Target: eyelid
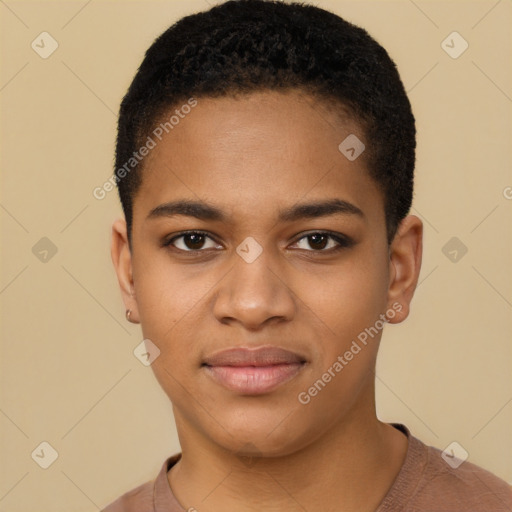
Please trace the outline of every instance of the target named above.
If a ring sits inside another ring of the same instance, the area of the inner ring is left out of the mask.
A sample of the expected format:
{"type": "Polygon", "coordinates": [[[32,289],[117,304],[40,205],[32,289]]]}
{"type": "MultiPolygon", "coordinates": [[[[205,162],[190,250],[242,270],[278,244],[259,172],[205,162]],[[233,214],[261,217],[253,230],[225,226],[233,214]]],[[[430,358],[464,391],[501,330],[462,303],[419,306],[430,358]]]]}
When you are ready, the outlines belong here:
{"type": "MultiPolygon", "coordinates": [[[[329,231],[330,230],[311,230],[299,234],[292,243],[293,246],[305,238],[314,235],[323,235],[333,240],[337,243],[337,246],[326,250],[305,250],[306,252],[315,253],[329,253],[346,248],[352,247],[356,242],[350,237],[342,233],[329,231]]],[[[196,253],[205,252],[212,248],[202,249],[192,249],[188,250],[180,249],[174,246],[173,242],[187,235],[194,234],[202,235],[211,240],[218,245],[222,245],[216,238],[206,231],[198,230],[188,230],[171,236],[171,237],[164,239],[162,245],[165,247],[172,246],[172,248],[180,252],[187,253],[196,253]]]]}
{"type": "Polygon", "coordinates": [[[202,235],[216,243],[216,244],[221,245],[211,234],[205,231],[199,230],[190,230],[175,234],[171,236],[164,239],[162,243],[162,247],[171,247],[176,250],[180,252],[187,253],[194,253],[205,252],[205,249],[191,250],[186,250],[180,249],[174,246],[173,242],[187,235],[197,234],[198,235],[202,235]]]}
{"type": "Polygon", "coordinates": [[[356,242],[352,238],[342,233],[325,230],[310,230],[310,231],[299,234],[296,239],[293,243],[295,245],[303,239],[316,234],[326,236],[334,240],[338,244],[337,247],[332,248],[327,250],[308,250],[305,252],[320,253],[328,253],[333,252],[337,250],[352,247],[356,242]]]}

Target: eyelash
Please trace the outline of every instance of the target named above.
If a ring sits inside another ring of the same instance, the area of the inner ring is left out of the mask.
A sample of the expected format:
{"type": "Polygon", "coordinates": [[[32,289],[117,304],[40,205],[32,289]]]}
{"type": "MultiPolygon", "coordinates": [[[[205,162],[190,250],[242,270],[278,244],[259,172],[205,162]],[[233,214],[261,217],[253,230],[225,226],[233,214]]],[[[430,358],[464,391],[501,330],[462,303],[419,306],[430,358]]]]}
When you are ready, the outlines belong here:
{"type": "MultiPolygon", "coordinates": [[[[334,240],[338,245],[338,246],[328,249],[323,249],[317,250],[313,249],[305,251],[311,253],[324,253],[331,254],[351,247],[356,243],[350,237],[337,233],[326,231],[313,231],[303,235],[294,242],[295,244],[306,238],[316,235],[326,236],[330,239],[334,240]]],[[[163,247],[167,247],[182,253],[200,254],[201,252],[205,252],[209,249],[186,250],[180,249],[172,245],[175,241],[188,235],[202,235],[218,243],[214,238],[210,236],[207,232],[194,230],[195,231],[189,231],[183,232],[168,239],[163,242],[163,247]]]]}

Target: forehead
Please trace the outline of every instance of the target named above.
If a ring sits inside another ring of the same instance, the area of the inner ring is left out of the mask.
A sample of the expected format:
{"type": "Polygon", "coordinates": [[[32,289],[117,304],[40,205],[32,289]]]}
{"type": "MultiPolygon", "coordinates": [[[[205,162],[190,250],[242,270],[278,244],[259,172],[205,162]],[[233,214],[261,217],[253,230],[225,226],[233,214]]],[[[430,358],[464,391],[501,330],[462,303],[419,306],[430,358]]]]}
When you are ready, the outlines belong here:
{"type": "MultiPolygon", "coordinates": [[[[267,211],[275,205],[288,206],[303,198],[320,199],[327,195],[363,205],[369,201],[383,202],[376,185],[367,172],[365,154],[351,161],[340,150],[340,144],[349,137],[355,136],[364,142],[365,136],[360,126],[341,108],[335,109],[304,93],[267,91],[238,97],[198,98],[196,106],[187,114],[182,114],[177,124],[162,133],[161,139],[153,137],[156,143],[144,163],[142,184],[134,201],[134,213],[145,214],[161,203],[170,201],[178,197],[199,198],[225,207],[237,213],[261,211],[263,204],[267,211]]],[[[174,106],[162,122],[171,117],[176,108],[174,106]]]]}

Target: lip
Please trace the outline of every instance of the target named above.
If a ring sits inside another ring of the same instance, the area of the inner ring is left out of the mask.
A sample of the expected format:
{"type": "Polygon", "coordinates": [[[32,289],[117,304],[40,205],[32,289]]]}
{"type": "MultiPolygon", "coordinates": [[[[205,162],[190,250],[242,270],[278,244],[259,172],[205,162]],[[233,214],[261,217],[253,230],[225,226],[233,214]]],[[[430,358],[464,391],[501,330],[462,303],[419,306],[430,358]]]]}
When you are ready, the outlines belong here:
{"type": "Polygon", "coordinates": [[[218,383],[227,389],[241,394],[254,395],[269,393],[295,377],[302,369],[306,362],[305,358],[298,354],[276,346],[263,346],[251,349],[240,347],[220,351],[206,358],[202,366],[206,373],[218,383]]]}

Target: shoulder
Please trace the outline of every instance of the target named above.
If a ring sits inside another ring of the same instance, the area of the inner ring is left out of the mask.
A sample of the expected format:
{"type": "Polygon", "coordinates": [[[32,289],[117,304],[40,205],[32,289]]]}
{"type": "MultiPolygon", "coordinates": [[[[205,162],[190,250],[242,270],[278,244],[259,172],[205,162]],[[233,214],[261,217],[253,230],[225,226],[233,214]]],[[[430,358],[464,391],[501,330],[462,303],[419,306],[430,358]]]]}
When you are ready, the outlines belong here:
{"type": "Polygon", "coordinates": [[[458,460],[452,466],[443,458],[441,450],[428,446],[427,451],[428,457],[423,480],[425,489],[431,492],[435,492],[448,497],[457,502],[463,503],[471,506],[471,510],[476,511],[512,510],[512,489],[507,483],[488,471],[470,462],[466,461],[457,466],[458,460]]]}
{"type": "Polygon", "coordinates": [[[438,506],[440,510],[460,510],[470,510],[474,512],[487,512],[512,511],[512,488],[507,483],[490,472],[474,464],[467,461],[462,462],[451,457],[443,456],[443,452],[435,447],[423,445],[426,453],[426,461],[421,479],[416,490],[414,504],[418,503],[418,510],[423,510],[422,503],[431,507],[433,498],[439,501],[438,506]]]}
{"type": "Polygon", "coordinates": [[[391,488],[379,507],[378,512],[485,512],[512,512],[512,487],[490,472],[472,463],[455,458],[454,452],[446,453],[432,446],[428,446],[410,433],[404,425],[392,424],[407,436],[409,443],[404,463],[391,488]]]}
{"type": "Polygon", "coordinates": [[[172,493],[167,480],[167,472],[180,458],[182,454],[179,453],[167,458],[164,462],[156,478],[141,485],[125,493],[113,502],[101,510],[101,512],[154,512],[157,504],[164,504],[166,509],[170,510],[176,508],[176,504],[172,500],[172,493]]]}
{"type": "Polygon", "coordinates": [[[149,481],[125,493],[101,511],[102,512],[153,512],[153,497],[154,481],[149,481]]]}

